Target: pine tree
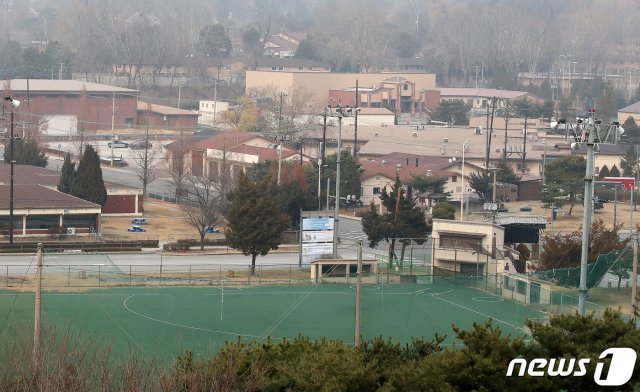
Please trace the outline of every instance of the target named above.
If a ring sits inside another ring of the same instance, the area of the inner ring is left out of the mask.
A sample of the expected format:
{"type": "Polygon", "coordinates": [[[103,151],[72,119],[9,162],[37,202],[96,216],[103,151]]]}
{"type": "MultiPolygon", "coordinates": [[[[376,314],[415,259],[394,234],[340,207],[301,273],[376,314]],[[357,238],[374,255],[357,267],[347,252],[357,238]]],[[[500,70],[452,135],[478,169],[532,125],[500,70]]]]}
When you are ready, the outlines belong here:
{"type": "Polygon", "coordinates": [[[57,189],[61,192],[69,194],[71,191],[71,189],[75,175],[75,163],[71,161],[71,157],[69,152],[67,152],[64,161],[61,171],[61,175],[57,189]]]}
{"type": "Polygon", "coordinates": [[[633,117],[629,116],[624,122],[623,125],[622,125],[625,131],[624,136],[625,140],[637,140],[640,135],[640,129],[635,121],[633,117]]]}
{"type": "Polygon", "coordinates": [[[599,174],[599,179],[602,179],[610,176],[610,171],[606,164],[600,169],[599,174]]]}
{"type": "Polygon", "coordinates": [[[636,177],[638,169],[638,156],[637,151],[635,145],[630,145],[625,155],[621,158],[620,166],[623,170],[623,175],[626,177],[636,177]]]}
{"type": "Polygon", "coordinates": [[[616,165],[614,164],[610,171],[609,177],[620,177],[621,175],[620,171],[616,165]]]}
{"type": "Polygon", "coordinates": [[[102,175],[102,171],[100,165],[100,160],[98,155],[91,145],[87,145],[85,149],[84,153],[80,161],[74,178],[71,187],[71,195],[75,196],[94,203],[104,206],[107,198],[107,194],[102,175]]]}
{"type": "Polygon", "coordinates": [[[4,151],[4,162],[9,163],[11,159],[11,144],[13,144],[13,160],[16,164],[27,165],[32,165],[42,167],[47,167],[47,157],[42,149],[36,140],[32,138],[26,138],[24,139],[17,139],[9,142],[4,151]]]}
{"type": "Polygon", "coordinates": [[[252,182],[247,176],[241,174],[236,189],[230,193],[229,198],[231,205],[227,218],[228,224],[226,235],[231,247],[239,250],[245,255],[251,255],[251,274],[255,274],[255,262],[257,255],[266,255],[271,249],[277,249],[280,243],[282,234],[288,225],[288,218],[281,210],[277,200],[269,190],[268,179],[257,183],[252,182]]]}
{"type": "Polygon", "coordinates": [[[393,259],[396,258],[395,249],[396,240],[402,244],[400,260],[403,260],[406,247],[411,241],[422,243],[420,239],[426,239],[429,232],[429,228],[422,210],[414,204],[413,200],[407,197],[400,180],[397,176],[389,192],[385,186],[380,195],[381,202],[387,212],[381,216],[372,204],[369,210],[364,215],[362,219],[363,232],[367,235],[371,247],[375,247],[380,241],[385,240],[389,245],[389,266],[392,266],[393,259]]]}

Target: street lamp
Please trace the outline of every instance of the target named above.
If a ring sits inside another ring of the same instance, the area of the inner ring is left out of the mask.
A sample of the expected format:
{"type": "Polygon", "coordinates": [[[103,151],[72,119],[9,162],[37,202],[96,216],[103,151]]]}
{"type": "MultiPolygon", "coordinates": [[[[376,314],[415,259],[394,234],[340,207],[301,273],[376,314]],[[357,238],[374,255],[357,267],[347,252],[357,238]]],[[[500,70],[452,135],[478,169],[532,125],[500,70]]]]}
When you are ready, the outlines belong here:
{"type": "Polygon", "coordinates": [[[338,140],[336,164],[335,208],[334,213],[333,253],[334,260],[338,258],[337,250],[339,219],[339,205],[341,160],[342,142],[341,144],[342,122],[342,118],[354,116],[361,109],[356,107],[352,108],[348,106],[343,108],[340,104],[333,108],[330,105],[326,107],[325,112],[328,117],[337,117],[339,126],[338,129],[338,140]]]}
{"type": "MultiPolygon", "coordinates": [[[[470,143],[471,139],[466,139],[462,145],[462,155],[461,178],[462,176],[461,182],[462,184],[460,200],[460,206],[461,210],[460,217],[460,221],[462,221],[464,217],[464,211],[465,189],[465,176],[464,172],[465,164],[465,153],[469,143],[470,143]]],[[[450,164],[456,161],[455,156],[449,159],[450,164]]]]}
{"type": "Polygon", "coordinates": [[[9,101],[11,103],[10,122],[10,188],[9,207],[10,211],[9,220],[9,243],[13,245],[14,217],[14,162],[15,164],[14,155],[14,110],[20,105],[20,101],[12,98],[8,96],[5,96],[5,101],[9,101]]]}

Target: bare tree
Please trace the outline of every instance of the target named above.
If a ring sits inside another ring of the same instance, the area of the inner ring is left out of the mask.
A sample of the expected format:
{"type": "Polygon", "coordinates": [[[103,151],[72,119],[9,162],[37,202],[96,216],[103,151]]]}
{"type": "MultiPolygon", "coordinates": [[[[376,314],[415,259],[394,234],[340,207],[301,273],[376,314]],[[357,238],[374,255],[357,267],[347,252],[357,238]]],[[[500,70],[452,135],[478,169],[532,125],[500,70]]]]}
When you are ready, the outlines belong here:
{"type": "Polygon", "coordinates": [[[188,164],[185,157],[185,153],[184,149],[180,147],[179,150],[174,152],[171,159],[167,160],[169,177],[165,180],[172,191],[177,202],[182,197],[186,196],[186,178],[189,172],[188,164]]]}
{"type": "Polygon", "coordinates": [[[157,178],[157,169],[162,153],[158,143],[152,144],[149,134],[149,114],[151,111],[151,104],[149,104],[146,114],[146,127],[145,136],[141,143],[142,149],[135,152],[133,158],[136,165],[136,173],[142,184],[143,195],[147,196],[147,186],[157,178]]]}
{"type": "Polygon", "coordinates": [[[188,196],[182,200],[181,205],[185,213],[185,221],[197,230],[200,236],[201,251],[204,249],[204,239],[209,227],[212,227],[222,222],[230,207],[230,202],[228,196],[235,186],[235,179],[231,172],[229,163],[230,153],[223,149],[222,154],[222,160],[219,164],[216,173],[211,173],[207,176],[196,176],[190,173],[184,177],[188,193],[188,196]]]}
{"type": "Polygon", "coordinates": [[[222,195],[219,191],[216,182],[204,177],[189,175],[185,178],[188,189],[189,197],[182,200],[181,206],[185,214],[184,218],[187,223],[196,229],[200,237],[200,244],[201,250],[204,250],[204,238],[209,228],[219,224],[223,221],[223,199],[226,199],[226,195],[222,195]]]}

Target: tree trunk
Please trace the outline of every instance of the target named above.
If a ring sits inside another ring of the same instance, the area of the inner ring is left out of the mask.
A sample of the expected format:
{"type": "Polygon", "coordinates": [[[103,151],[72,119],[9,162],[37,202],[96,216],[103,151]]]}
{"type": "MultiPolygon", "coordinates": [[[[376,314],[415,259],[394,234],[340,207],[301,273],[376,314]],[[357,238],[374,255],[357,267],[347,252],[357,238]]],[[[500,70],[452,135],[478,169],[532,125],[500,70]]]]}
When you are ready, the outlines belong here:
{"type": "Polygon", "coordinates": [[[257,254],[252,254],[251,268],[251,272],[250,273],[252,276],[255,275],[255,262],[257,254]]]}
{"type": "Polygon", "coordinates": [[[620,289],[622,276],[620,274],[618,277],[618,283],[617,288],[620,289]]]}
{"type": "Polygon", "coordinates": [[[395,253],[395,238],[391,240],[391,241],[389,244],[389,250],[388,254],[389,258],[389,270],[391,270],[393,266],[393,261],[395,253]]]}
{"type": "Polygon", "coordinates": [[[204,250],[204,240],[206,232],[206,230],[205,230],[200,233],[200,248],[203,252],[204,250]]]}
{"type": "Polygon", "coordinates": [[[400,259],[400,263],[402,264],[404,260],[404,256],[407,244],[407,243],[403,241],[402,244],[400,259]]]}

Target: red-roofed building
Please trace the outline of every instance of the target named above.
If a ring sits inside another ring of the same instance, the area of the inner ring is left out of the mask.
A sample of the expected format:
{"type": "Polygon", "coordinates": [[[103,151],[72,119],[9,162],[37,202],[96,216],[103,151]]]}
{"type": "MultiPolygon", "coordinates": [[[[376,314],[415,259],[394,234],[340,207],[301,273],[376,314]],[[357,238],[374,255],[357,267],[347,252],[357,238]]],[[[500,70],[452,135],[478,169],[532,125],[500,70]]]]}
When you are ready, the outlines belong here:
{"type": "MultiPolygon", "coordinates": [[[[379,195],[384,187],[388,187],[389,191],[395,180],[397,174],[403,182],[413,179],[411,177],[421,175],[439,177],[445,177],[448,179],[444,190],[455,193],[456,183],[461,183],[459,174],[456,171],[444,169],[450,164],[448,158],[444,157],[413,155],[415,154],[393,153],[378,158],[374,160],[365,160],[361,161],[362,172],[361,177],[362,194],[361,199],[366,206],[372,201],[377,205],[381,205],[379,195]]],[[[426,200],[420,199],[421,204],[426,205],[426,200]]]]}
{"type": "MultiPolygon", "coordinates": [[[[222,170],[229,170],[229,174],[233,177],[237,176],[242,172],[248,175],[253,164],[268,161],[278,160],[277,143],[254,133],[240,132],[226,133],[190,143],[182,143],[182,148],[179,140],[166,146],[168,165],[175,165],[180,158],[184,159],[194,175],[216,180],[222,173],[222,170]]],[[[288,161],[300,160],[300,153],[283,145],[282,154],[282,161],[288,161]]],[[[308,157],[302,156],[303,163],[309,162],[308,157]]]]}
{"type": "MultiPolygon", "coordinates": [[[[88,234],[92,231],[99,231],[101,206],[41,185],[14,185],[14,235],[43,234],[88,234]]],[[[0,233],[4,236],[8,235],[10,216],[9,201],[10,185],[0,185],[0,233]]]]}

